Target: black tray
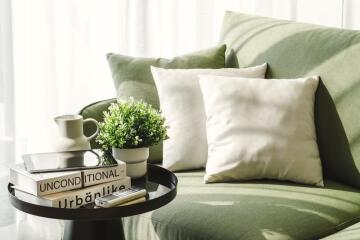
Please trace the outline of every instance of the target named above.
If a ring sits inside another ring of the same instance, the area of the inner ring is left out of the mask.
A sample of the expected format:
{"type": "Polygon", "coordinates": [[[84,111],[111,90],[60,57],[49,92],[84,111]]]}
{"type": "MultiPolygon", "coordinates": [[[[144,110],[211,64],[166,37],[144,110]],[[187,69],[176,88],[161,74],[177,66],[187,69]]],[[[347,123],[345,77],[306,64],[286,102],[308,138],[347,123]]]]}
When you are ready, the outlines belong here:
{"type": "Polygon", "coordinates": [[[94,239],[124,239],[121,218],[151,211],[161,207],[172,201],[175,197],[177,192],[177,177],[171,172],[159,166],[148,164],[148,169],[145,177],[131,181],[132,185],[146,188],[148,192],[148,196],[145,202],[125,206],[108,208],[90,208],[64,209],[38,205],[23,201],[19,199],[14,195],[14,191],[11,183],[8,184],[9,198],[12,205],[16,208],[24,212],[34,215],[50,218],[70,220],[66,222],[64,239],[85,239],[89,240],[94,239]]]}

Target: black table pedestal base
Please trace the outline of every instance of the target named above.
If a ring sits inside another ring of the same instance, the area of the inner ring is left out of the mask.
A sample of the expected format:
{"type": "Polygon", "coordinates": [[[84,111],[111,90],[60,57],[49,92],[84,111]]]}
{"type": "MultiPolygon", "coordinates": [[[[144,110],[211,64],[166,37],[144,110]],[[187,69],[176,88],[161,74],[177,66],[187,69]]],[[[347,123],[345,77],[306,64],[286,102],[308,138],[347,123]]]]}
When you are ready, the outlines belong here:
{"type": "Polygon", "coordinates": [[[77,220],[79,221],[66,221],[64,233],[64,240],[120,240],[125,240],[123,228],[121,219],[112,219],[114,220],[83,221],[77,220]]]}

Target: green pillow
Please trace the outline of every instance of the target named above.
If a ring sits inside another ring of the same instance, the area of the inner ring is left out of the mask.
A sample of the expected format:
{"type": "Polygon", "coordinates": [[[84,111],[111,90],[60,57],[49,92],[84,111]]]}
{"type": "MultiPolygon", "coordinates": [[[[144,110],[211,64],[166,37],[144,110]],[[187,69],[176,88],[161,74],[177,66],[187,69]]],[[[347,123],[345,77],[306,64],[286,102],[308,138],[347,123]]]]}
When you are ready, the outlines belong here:
{"type": "MultiPolygon", "coordinates": [[[[107,58],[109,63],[117,94],[117,100],[126,100],[130,97],[134,97],[136,99],[141,99],[150,104],[157,109],[159,109],[159,100],[155,84],[150,70],[150,66],[172,69],[210,68],[225,68],[225,57],[226,45],[223,44],[212,48],[176,57],[172,59],[158,58],[138,58],[112,53],[107,54],[107,58]]],[[[162,160],[162,144],[150,148],[149,162],[158,162],[162,160]]]]}

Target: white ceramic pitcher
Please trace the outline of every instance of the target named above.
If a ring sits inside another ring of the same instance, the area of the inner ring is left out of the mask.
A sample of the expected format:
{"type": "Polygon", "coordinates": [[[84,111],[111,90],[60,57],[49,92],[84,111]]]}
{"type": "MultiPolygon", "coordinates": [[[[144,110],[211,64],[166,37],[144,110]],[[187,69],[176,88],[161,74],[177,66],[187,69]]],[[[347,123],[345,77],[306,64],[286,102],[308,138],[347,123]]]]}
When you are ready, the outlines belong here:
{"type": "Polygon", "coordinates": [[[87,150],[91,149],[90,140],[94,138],[98,134],[99,130],[99,123],[95,119],[89,118],[85,119],[85,121],[81,115],[64,115],[55,117],[55,121],[58,126],[59,130],[59,136],[55,144],[55,151],[68,151],[83,150],[87,150]],[[95,133],[88,137],[85,136],[83,132],[83,124],[88,122],[92,122],[96,125],[96,129],[95,133]]]}

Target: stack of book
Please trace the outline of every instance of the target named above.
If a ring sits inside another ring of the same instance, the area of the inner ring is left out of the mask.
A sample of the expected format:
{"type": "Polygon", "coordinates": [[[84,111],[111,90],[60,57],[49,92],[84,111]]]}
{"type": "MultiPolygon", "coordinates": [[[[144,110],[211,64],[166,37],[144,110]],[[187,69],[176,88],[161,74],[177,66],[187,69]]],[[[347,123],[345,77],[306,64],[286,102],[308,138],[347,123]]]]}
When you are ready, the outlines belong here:
{"type": "Polygon", "coordinates": [[[40,205],[61,208],[77,208],[83,205],[94,202],[96,198],[102,197],[118,191],[131,187],[131,182],[130,178],[126,176],[126,164],[118,161],[118,165],[112,166],[78,170],[74,171],[70,171],[38,173],[29,173],[25,168],[24,164],[18,164],[10,168],[10,181],[14,186],[15,196],[24,201],[40,205]]]}

